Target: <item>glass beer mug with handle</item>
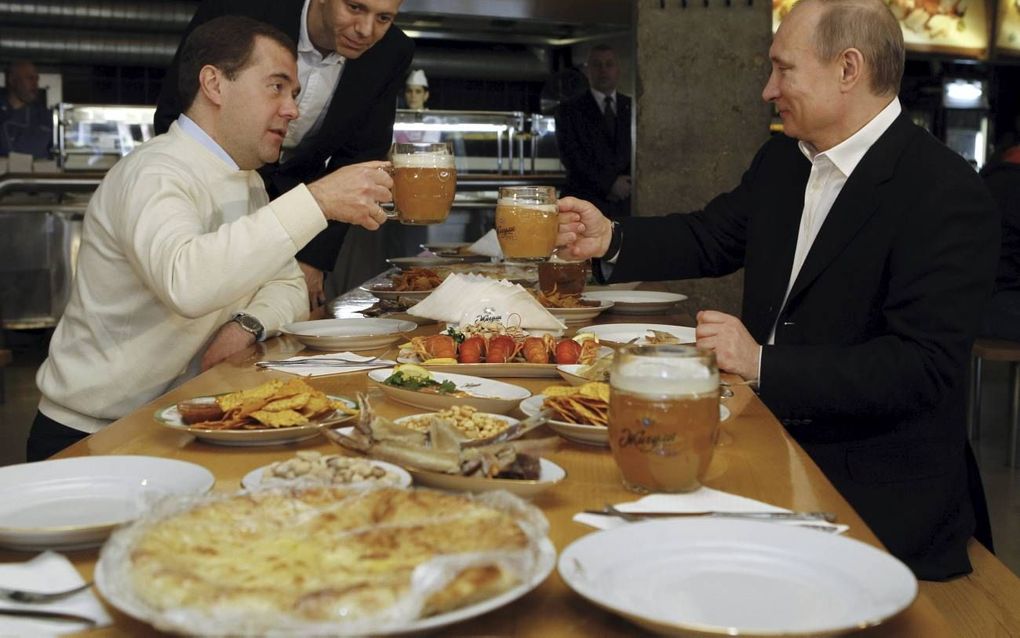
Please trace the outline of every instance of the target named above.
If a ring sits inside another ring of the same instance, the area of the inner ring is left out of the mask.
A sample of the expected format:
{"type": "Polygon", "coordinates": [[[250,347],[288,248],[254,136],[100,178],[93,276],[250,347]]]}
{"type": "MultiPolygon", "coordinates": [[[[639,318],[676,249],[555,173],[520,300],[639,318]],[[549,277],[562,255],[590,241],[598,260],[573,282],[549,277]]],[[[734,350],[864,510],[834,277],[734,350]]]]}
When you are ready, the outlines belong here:
{"type": "Polygon", "coordinates": [[[555,249],[559,223],[555,188],[551,186],[513,186],[515,187],[500,187],[495,216],[495,227],[498,241],[505,259],[509,261],[534,262],[547,260],[555,249]]]}
{"type": "Polygon", "coordinates": [[[675,345],[634,345],[621,348],[615,354],[610,376],[609,443],[626,488],[640,492],[685,492],[697,489],[705,475],[714,452],[714,441],[719,422],[719,374],[714,353],[691,346],[675,345]]]}
{"type": "Polygon", "coordinates": [[[388,216],[397,218],[402,224],[421,225],[442,223],[447,219],[455,196],[457,175],[452,148],[448,142],[436,143],[396,143],[392,145],[390,157],[392,165],[394,212],[388,216]]]}

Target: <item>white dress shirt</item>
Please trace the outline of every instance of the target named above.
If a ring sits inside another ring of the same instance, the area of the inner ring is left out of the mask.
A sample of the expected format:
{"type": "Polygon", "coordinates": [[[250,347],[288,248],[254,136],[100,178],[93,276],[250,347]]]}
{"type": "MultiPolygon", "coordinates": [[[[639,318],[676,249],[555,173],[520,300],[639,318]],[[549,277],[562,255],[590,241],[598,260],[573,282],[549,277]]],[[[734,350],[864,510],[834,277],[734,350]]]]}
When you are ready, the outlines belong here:
{"type": "Polygon", "coordinates": [[[321,126],[343,71],[346,59],[337,53],[332,52],[324,56],[316,49],[310,39],[307,20],[311,0],[306,0],[302,12],[299,39],[297,44],[298,58],[298,78],[302,88],[298,98],[299,117],[289,123],[287,134],[283,143],[284,155],[298,147],[305,138],[316,133],[321,126]]]}
{"type": "MultiPolygon", "coordinates": [[[[863,127],[844,141],[824,152],[818,152],[809,143],[799,141],[799,149],[812,164],[805,191],[804,204],[799,228],[797,244],[783,304],[785,306],[790,291],[813,244],[835,201],[852,173],[867,152],[892,124],[902,110],[898,98],[894,98],[885,108],[863,127]]],[[[775,344],[775,323],[766,344],[775,344]]],[[[759,381],[760,375],[761,358],[759,355],[759,381]]]]}
{"type": "Polygon", "coordinates": [[[178,124],[182,131],[198,142],[205,148],[221,159],[233,170],[239,170],[239,167],[230,155],[196,123],[183,113],[178,116],[178,124]]]}
{"type": "Polygon", "coordinates": [[[592,88],[590,91],[603,115],[605,114],[605,101],[606,97],[610,97],[614,106],[614,112],[618,114],[619,108],[616,92],[615,90],[608,94],[596,90],[592,88]]]}

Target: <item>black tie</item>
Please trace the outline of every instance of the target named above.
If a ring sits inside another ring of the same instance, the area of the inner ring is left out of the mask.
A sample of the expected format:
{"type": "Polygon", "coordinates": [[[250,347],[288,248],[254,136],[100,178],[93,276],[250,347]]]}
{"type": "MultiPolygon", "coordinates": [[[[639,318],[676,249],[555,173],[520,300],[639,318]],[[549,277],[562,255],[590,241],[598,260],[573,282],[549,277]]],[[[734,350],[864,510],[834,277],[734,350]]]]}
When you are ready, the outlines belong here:
{"type": "Polygon", "coordinates": [[[614,109],[612,96],[606,95],[604,103],[604,117],[609,137],[611,142],[615,143],[616,133],[616,114],[614,109]]]}

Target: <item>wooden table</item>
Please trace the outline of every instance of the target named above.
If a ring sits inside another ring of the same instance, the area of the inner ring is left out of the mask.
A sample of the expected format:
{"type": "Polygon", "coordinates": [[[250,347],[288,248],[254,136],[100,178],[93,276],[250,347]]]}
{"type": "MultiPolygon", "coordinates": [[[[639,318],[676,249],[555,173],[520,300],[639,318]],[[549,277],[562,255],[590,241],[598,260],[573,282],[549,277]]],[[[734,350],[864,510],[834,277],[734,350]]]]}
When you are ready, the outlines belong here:
{"type": "MultiPolygon", "coordinates": [[[[179,459],[200,464],[215,473],[217,491],[237,490],[241,478],[250,470],[302,450],[338,451],[323,437],[287,445],[259,448],[237,448],[200,443],[190,436],[158,426],[151,417],[156,408],[190,397],[229,391],[288,375],[257,370],[252,363],[261,358],[278,358],[298,352],[302,346],[290,338],[279,338],[258,346],[218,366],[61,453],[60,456],[137,454],[179,459]]],[[[726,402],[733,415],[723,426],[732,435],[733,443],[718,448],[706,481],[709,486],[792,509],[833,511],[850,527],[847,536],[881,547],[875,536],[755,395],[745,387],[735,387],[735,396],[726,402]]],[[[947,583],[921,583],[921,594],[905,612],[883,625],[863,632],[870,636],[982,636],[1009,635],[1020,628],[1020,580],[978,545],[974,550],[976,574],[947,583]]],[[[587,636],[627,636],[641,633],[636,627],[589,604],[573,593],[555,571],[541,586],[517,602],[481,617],[441,631],[442,635],[587,636]]],[[[567,471],[567,479],[555,488],[533,499],[550,520],[550,537],[559,551],[593,529],[571,521],[577,511],[635,498],[622,487],[608,451],[565,442],[557,452],[547,455],[567,471]]],[[[334,394],[352,395],[367,388],[365,372],[313,379],[312,385],[334,394]]],[[[153,629],[111,609],[116,624],[87,635],[118,636],[156,635],[153,629]]],[[[628,321],[690,324],[688,316],[627,317],[603,315],[598,322],[628,321]]],[[[71,559],[86,578],[91,578],[97,551],[69,552],[71,559]]],[[[375,402],[382,415],[392,417],[421,411],[385,401],[375,402]]],[[[508,379],[537,393],[558,379],[508,379]]],[[[1,552],[1,561],[25,560],[23,554],[1,552]]],[[[435,330],[435,326],[418,329],[425,334],[435,330]]]]}

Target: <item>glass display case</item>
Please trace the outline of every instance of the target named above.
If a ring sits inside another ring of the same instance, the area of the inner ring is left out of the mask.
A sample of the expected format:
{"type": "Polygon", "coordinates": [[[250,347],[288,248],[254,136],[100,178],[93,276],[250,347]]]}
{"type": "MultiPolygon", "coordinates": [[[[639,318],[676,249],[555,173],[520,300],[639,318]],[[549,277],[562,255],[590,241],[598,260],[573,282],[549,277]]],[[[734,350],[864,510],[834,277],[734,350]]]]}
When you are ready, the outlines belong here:
{"type": "Polygon", "coordinates": [[[58,163],[65,170],[106,170],[140,144],[154,136],[153,125],[154,107],[134,106],[116,106],[60,103],[54,111],[54,145],[58,153],[58,163]]]}

